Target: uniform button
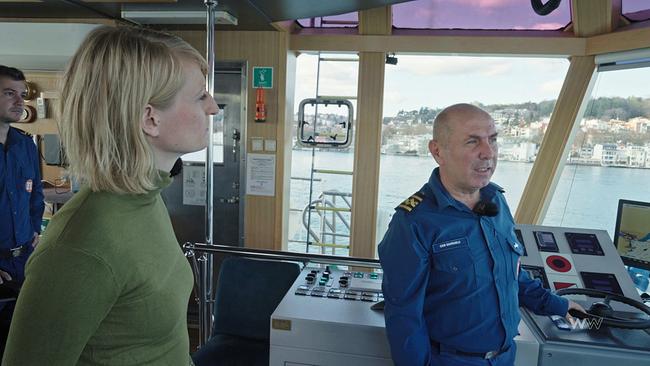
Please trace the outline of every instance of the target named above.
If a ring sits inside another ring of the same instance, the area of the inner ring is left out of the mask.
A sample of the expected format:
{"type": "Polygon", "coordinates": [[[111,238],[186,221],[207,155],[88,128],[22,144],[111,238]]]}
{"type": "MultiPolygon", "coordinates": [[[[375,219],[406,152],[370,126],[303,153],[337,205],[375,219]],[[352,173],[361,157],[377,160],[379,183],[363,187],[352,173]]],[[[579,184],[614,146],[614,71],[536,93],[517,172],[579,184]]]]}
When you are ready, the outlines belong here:
{"type": "Polygon", "coordinates": [[[458,268],[456,266],[452,266],[452,270],[454,271],[458,271],[458,268]]]}

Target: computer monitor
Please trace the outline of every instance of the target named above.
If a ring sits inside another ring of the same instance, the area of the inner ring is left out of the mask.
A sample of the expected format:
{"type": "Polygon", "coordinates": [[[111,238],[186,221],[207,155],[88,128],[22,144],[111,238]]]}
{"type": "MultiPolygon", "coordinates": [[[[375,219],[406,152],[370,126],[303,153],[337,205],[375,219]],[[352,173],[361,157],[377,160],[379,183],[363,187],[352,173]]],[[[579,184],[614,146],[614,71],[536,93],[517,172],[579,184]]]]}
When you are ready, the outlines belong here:
{"type": "Polygon", "coordinates": [[[618,206],[618,210],[616,224],[614,234],[614,243],[625,265],[650,270],[650,202],[644,202],[620,199],[618,206]]]}

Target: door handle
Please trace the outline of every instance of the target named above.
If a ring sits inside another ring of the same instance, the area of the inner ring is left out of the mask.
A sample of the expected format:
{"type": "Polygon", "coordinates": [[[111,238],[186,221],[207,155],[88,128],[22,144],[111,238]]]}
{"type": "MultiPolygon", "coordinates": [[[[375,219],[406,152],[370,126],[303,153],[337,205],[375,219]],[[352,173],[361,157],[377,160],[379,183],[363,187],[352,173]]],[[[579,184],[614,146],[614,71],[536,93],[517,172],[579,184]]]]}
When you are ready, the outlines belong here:
{"type": "Polygon", "coordinates": [[[233,162],[237,162],[238,158],[237,157],[237,144],[239,140],[240,142],[241,136],[240,132],[236,129],[234,129],[232,136],[233,141],[232,145],[233,161],[233,162]]]}

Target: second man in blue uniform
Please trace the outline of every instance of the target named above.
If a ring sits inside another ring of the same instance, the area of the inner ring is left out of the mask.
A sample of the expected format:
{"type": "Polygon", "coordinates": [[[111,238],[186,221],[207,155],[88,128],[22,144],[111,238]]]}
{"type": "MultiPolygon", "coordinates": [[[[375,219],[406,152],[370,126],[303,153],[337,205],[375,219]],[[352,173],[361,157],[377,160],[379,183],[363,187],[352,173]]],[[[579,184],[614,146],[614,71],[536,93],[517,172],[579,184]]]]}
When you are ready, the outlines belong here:
{"type": "Polygon", "coordinates": [[[384,273],[383,286],[386,327],[393,359],[397,365],[513,365],[516,352],[514,342],[520,318],[518,307],[522,305],[539,314],[564,316],[571,307],[582,311],[580,305],[552,294],[520,269],[519,259],[524,249],[515,236],[513,219],[500,187],[490,181],[497,162],[497,134],[494,122],[487,112],[468,104],[457,104],[444,109],[435,119],[433,138],[429,145],[430,152],[439,166],[432,173],[428,183],[399,206],[379,247],[379,255],[384,273]]]}

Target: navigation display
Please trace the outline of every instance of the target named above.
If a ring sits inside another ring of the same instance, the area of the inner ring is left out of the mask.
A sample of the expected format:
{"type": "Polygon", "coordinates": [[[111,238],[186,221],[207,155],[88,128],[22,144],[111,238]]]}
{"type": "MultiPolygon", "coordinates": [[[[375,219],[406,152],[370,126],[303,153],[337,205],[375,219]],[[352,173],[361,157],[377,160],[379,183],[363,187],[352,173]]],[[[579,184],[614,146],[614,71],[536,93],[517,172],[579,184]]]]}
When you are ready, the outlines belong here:
{"type": "Polygon", "coordinates": [[[534,231],[534,235],[536,240],[539,251],[544,252],[559,252],[558,246],[556,241],[552,232],[538,231],[534,231]]]}
{"type": "Polygon", "coordinates": [[[623,292],[614,274],[606,273],[584,272],[580,272],[585,288],[609,292],[617,294],[624,296],[623,292]]]}
{"type": "Polygon", "coordinates": [[[623,262],[626,265],[650,270],[650,202],[641,202],[621,199],[619,201],[616,225],[614,232],[614,243],[623,262]]]}
{"type": "Polygon", "coordinates": [[[565,236],[573,254],[592,255],[605,256],[601,246],[595,234],[578,233],[566,232],[565,236]]]}

